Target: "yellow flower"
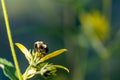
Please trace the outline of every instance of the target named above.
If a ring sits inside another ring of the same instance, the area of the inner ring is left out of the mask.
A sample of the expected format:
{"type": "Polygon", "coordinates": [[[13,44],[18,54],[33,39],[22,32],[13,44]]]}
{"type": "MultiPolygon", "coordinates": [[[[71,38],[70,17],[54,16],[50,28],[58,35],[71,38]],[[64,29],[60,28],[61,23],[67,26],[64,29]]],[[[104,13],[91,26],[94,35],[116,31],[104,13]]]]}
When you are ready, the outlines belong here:
{"type": "Polygon", "coordinates": [[[84,31],[88,32],[88,34],[93,34],[93,37],[95,35],[99,37],[99,39],[103,40],[108,38],[109,36],[109,24],[106,18],[103,16],[97,11],[96,11],[92,13],[84,13],[80,15],[80,20],[84,31]]]}
{"type": "Polygon", "coordinates": [[[42,74],[40,75],[46,77],[47,76],[48,77],[52,75],[54,75],[57,70],[57,68],[60,68],[66,70],[68,73],[69,71],[69,69],[61,65],[56,65],[45,63],[43,62],[45,61],[56,56],[61,54],[66,51],[68,50],[66,49],[61,49],[48,54],[43,57],[38,56],[39,53],[39,55],[42,53],[34,52],[34,50],[32,50],[32,52],[28,50],[25,46],[19,43],[14,44],[22,51],[29,63],[29,65],[24,74],[23,75],[23,80],[26,80],[32,77],[36,74],[42,74]]]}

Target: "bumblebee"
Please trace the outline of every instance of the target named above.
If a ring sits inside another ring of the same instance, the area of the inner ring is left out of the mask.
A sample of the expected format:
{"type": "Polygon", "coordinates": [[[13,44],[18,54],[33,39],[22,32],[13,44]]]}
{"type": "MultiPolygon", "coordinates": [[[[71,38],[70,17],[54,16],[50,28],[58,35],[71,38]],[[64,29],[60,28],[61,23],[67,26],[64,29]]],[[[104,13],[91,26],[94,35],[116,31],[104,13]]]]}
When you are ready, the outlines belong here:
{"type": "Polygon", "coordinates": [[[48,51],[48,47],[47,44],[46,44],[42,41],[36,41],[34,44],[34,52],[36,53],[37,52],[41,54],[38,56],[43,57],[44,57],[48,51]]]}

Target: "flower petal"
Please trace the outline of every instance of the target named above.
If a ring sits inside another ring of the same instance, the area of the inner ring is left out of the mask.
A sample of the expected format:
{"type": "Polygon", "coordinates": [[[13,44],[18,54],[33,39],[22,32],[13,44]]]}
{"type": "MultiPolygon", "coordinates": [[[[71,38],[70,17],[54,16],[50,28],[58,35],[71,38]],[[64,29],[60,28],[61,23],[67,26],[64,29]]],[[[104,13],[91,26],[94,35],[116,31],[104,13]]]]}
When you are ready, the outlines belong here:
{"type": "Polygon", "coordinates": [[[30,69],[29,67],[29,70],[27,72],[22,75],[23,79],[24,80],[26,80],[33,77],[36,73],[37,72],[36,68],[31,67],[30,69]]]}
{"type": "Polygon", "coordinates": [[[68,72],[70,72],[69,69],[61,65],[54,65],[56,68],[60,68],[66,70],[68,72]]]}
{"type": "Polygon", "coordinates": [[[15,43],[15,44],[24,54],[26,58],[29,62],[32,60],[32,55],[31,54],[26,47],[19,43],[15,43]]]}
{"type": "Polygon", "coordinates": [[[40,62],[44,62],[46,60],[56,56],[61,54],[66,51],[68,50],[66,49],[62,49],[55,51],[51,53],[40,59],[40,62]]]}

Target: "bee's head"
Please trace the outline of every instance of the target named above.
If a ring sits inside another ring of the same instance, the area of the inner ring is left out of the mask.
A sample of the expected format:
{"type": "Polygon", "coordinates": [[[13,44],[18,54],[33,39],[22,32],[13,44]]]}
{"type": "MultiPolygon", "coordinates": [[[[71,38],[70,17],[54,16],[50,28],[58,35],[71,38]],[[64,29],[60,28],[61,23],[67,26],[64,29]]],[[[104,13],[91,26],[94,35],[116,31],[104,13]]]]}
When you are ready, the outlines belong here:
{"type": "Polygon", "coordinates": [[[42,41],[36,41],[34,44],[34,50],[35,52],[39,52],[45,54],[48,52],[48,48],[47,44],[46,44],[42,41]]]}

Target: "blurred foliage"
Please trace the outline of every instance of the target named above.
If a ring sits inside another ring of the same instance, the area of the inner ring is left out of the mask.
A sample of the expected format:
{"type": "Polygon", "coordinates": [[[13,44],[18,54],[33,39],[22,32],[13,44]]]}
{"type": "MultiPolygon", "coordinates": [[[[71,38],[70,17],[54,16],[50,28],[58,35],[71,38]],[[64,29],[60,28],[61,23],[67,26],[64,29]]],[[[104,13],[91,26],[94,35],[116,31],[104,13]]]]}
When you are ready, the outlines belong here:
{"type": "MultiPolygon", "coordinates": [[[[63,79],[64,80],[120,80],[119,73],[120,75],[120,54],[119,50],[120,44],[120,40],[119,35],[120,37],[119,18],[120,20],[119,10],[120,4],[119,6],[120,1],[118,0],[50,0],[34,0],[36,1],[30,0],[25,0],[27,1],[21,0],[18,1],[14,0],[6,0],[9,18],[13,36],[13,40],[16,42],[20,42],[24,44],[28,47],[28,46],[33,47],[33,43],[38,40],[42,40],[48,43],[49,51],[50,52],[57,49],[64,47],[68,49],[68,50],[67,54],[62,54],[65,56],[60,56],[55,59],[51,59],[52,62],[60,64],[67,66],[70,70],[70,74],[67,74],[63,72],[62,71],[60,75],[55,78],[50,80],[59,80],[59,78],[63,79]]],[[[1,42],[0,51],[5,54],[0,54],[0,56],[5,57],[10,60],[12,61],[11,56],[8,56],[9,52],[10,53],[4,27],[4,22],[2,18],[1,6],[0,9],[0,44],[1,42]]],[[[18,58],[22,72],[26,69],[27,65],[27,61],[23,59],[24,56],[20,54],[20,52],[16,50],[17,52],[18,58]]],[[[43,80],[45,79],[41,78],[39,75],[37,76],[30,80],[38,79],[43,80]]],[[[4,80],[4,76],[0,73],[0,78],[4,80]]]]}
{"type": "Polygon", "coordinates": [[[7,78],[8,77],[10,80],[14,80],[12,79],[17,80],[18,80],[18,76],[17,76],[15,68],[13,64],[5,59],[1,58],[0,59],[0,68],[4,69],[3,70],[3,72],[7,78]]]}

